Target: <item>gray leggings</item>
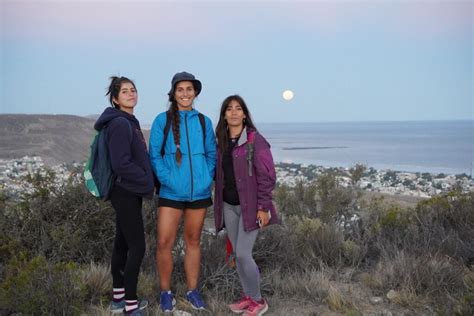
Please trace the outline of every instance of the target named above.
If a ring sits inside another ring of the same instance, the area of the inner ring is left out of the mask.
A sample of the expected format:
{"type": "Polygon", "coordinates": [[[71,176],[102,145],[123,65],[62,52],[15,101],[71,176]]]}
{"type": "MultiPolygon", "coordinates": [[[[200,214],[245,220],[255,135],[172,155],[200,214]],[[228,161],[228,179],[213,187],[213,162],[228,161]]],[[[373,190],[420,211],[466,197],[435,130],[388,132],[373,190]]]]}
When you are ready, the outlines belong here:
{"type": "Polygon", "coordinates": [[[258,234],[258,230],[254,230],[250,232],[246,232],[244,228],[240,205],[231,205],[224,202],[224,206],[223,210],[225,226],[227,230],[229,238],[232,244],[236,258],[237,270],[244,294],[250,297],[254,300],[261,300],[260,283],[260,275],[259,270],[252,256],[252,249],[258,234]]]}

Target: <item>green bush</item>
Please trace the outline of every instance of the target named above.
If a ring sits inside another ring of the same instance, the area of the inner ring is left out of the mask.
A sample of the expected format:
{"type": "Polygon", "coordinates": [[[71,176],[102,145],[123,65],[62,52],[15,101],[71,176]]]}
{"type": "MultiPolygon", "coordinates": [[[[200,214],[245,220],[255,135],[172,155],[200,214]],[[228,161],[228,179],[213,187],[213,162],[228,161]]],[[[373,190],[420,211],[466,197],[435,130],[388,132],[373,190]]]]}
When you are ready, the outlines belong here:
{"type": "MultiPolygon", "coordinates": [[[[50,178],[37,175],[32,178],[34,189],[32,193],[25,193],[19,202],[11,202],[6,205],[0,224],[0,240],[5,241],[21,249],[26,249],[33,256],[43,256],[54,262],[58,261],[73,261],[79,263],[86,263],[104,260],[111,252],[115,226],[114,213],[109,203],[105,203],[97,200],[90,195],[82,185],[76,186],[70,184],[58,189],[53,185],[50,178]]],[[[6,248],[1,251],[8,251],[6,248]]]]}
{"type": "Polygon", "coordinates": [[[7,266],[5,279],[0,286],[0,311],[11,312],[18,312],[28,314],[36,314],[79,315],[84,301],[84,288],[80,281],[79,271],[75,263],[50,263],[43,257],[39,256],[28,259],[23,253],[18,256],[12,257],[7,266]]]}
{"type": "Polygon", "coordinates": [[[426,250],[432,253],[436,253],[440,252],[445,255],[462,260],[466,262],[474,259],[474,219],[474,192],[463,194],[456,192],[452,192],[444,195],[437,196],[419,203],[416,209],[416,217],[417,225],[421,240],[425,242],[423,245],[426,250]]]}
{"type": "MultiPolygon", "coordinates": [[[[366,284],[381,294],[392,288],[400,292],[399,304],[414,306],[418,298],[434,306],[439,302],[449,302],[436,308],[447,313],[470,310],[469,304],[472,299],[472,276],[466,273],[463,265],[474,258],[474,193],[453,192],[422,201],[413,209],[386,203],[379,198],[360,211],[359,206],[360,195],[354,187],[345,188],[339,185],[334,173],[327,173],[310,183],[300,182],[293,188],[279,185],[274,194],[282,221],[282,225],[273,225],[262,230],[254,247],[254,258],[262,272],[262,291],[265,296],[271,297],[286,287],[283,280],[312,271],[316,273],[325,267],[328,271],[356,270],[360,266],[367,273],[366,284]],[[353,216],[360,213],[362,217],[354,222],[353,216]]],[[[76,186],[69,182],[61,187],[51,184],[51,177],[47,174],[28,178],[35,190],[23,195],[19,202],[0,194],[0,314],[18,312],[26,314],[77,314],[88,310],[87,304],[100,304],[109,299],[111,277],[108,269],[114,236],[115,214],[109,203],[103,203],[93,198],[82,185],[76,186]]],[[[207,232],[202,235],[201,287],[205,296],[215,302],[229,301],[238,297],[241,290],[236,270],[228,267],[225,262],[225,238],[207,232]]],[[[145,200],[143,211],[147,246],[142,268],[139,292],[149,299],[157,292],[157,283],[155,278],[156,222],[156,204],[145,200]]],[[[185,287],[182,232],[180,232],[174,252],[175,267],[172,282],[179,295],[183,294],[185,287]]],[[[329,285],[322,291],[307,291],[309,295],[319,295],[314,304],[324,302],[335,309],[341,301],[338,289],[333,289],[330,304],[329,285]]],[[[288,289],[298,287],[297,279],[293,279],[288,289]]],[[[336,273],[327,275],[331,282],[338,277],[336,273]]],[[[310,284],[326,281],[319,277],[310,284]]]]}

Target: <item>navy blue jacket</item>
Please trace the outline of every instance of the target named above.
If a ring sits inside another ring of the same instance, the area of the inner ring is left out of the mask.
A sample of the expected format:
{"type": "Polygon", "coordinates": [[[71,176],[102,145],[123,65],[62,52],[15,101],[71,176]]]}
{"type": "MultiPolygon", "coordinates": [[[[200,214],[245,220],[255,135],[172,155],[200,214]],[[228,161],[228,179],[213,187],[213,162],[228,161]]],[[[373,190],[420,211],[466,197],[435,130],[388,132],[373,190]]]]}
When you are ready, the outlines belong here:
{"type": "Polygon", "coordinates": [[[113,172],[119,177],[115,184],[127,190],[140,196],[152,198],[154,189],[154,180],[146,145],[139,123],[135,116],[109,106],[102,114],[96,122],[94,126],[95,130],[100,130],[107,126],[106,134],[113,172]]]}

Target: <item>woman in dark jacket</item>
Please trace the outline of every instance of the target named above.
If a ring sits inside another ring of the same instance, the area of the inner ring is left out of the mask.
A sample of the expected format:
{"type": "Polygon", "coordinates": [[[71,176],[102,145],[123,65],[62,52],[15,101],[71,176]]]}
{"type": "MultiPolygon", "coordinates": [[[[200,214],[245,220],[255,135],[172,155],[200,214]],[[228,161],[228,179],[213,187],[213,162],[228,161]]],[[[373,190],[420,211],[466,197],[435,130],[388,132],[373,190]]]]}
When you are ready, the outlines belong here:
{"type": "Polygon", "coordinates": [[[258,268],[252,256],[252,249],[260,228],[269,224],[277,223],[277,215],[272,200],[272,191],[275,187],[276,177],[273,160],[269,144],[256,129],[252,121],[245,101],[238,95],[228,96],[223,102],[220,111],[220,116],[216,131],[218,143],[215,190],[215,205],[214,209],[216,232],[221,231],[225,227],[235,253],[237,269],[244,295],[238,302],[229,305],[230,309],[236,313],[244,312],[244,315],[262,315],[269,309],[266,300],[262,298],[260,290],[260,277],[258,268]]]}
{"type": "Polygon", "coordinates": [[[111,77],[111,82],[107,94],[112,107],[107,108],[98,119],[94,126],[97,131],[106,128],[106,136],[112,169],[117,178],[110,196],[111,203],[116,213],[116,232],[111,264],[111,268],[113,279],[113,300],[110,306],[111,313],[125,313],[131,315],[142,315],[142,311],[148,304],[146,300],[137,300],[137,286],[140,267],[145,251],[145,245],[144,226],[142,216],[142,197],[152,198],[154,190],[154,181],[145,141],[138,121],[133,114],[137,101],[137,91],[134,83],[126,77],[111,77]]]}

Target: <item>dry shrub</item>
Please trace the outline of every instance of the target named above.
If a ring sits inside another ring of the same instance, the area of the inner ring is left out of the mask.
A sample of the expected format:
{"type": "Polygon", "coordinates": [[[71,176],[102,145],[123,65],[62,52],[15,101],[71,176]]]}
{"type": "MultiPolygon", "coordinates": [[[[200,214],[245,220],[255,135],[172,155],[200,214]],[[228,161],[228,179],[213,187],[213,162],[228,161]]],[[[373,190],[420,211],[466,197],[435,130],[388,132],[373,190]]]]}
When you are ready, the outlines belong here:
{"type": "Polygon", "coordinates": [[[332,285],[329,288],[327,297],[324,300],[330,309],[334,311],[340,312],[344,312],[352,308],[352,303],[349,302],[346,298],[344,294],[336,287],[332,285]]]}
{"type": "Polygon", "coordinates": [[[274,290],[280,297],[284,297],[288,299],[293,298],[307,302],[311,302],[319,305],[325,297],[327,297],[330,286],[330,279],[333,273],[323,267],[320,271],[314,269],[303,272],[283,273],[279,271],[274,271],[269,278],[274,290]]]}
{"type": "Polygon", "coordinates": [[[138,297],[143,298],[147,298],[152,301],[152,298],[158,297],[159,289],[157,279],[154,272],[152,273],[141,271],[138,282],[137,293],[138,297]]]}
{"type": "Polygon", "coordinates": [[[91,304],[96,304],[102,301],[110,300],[110,297],[112,289],[112,279],[110,269],[110,267],[103,264],[99,264],[92,262],[90,264],[85,266],[81,272],[81,279],[86,289],[87,293],[87,297],[91,304]]]}
{"type": "Polygon", "coordinates": [[[391,244],[399,245],[403,247],[407,246],[405,242],[410,233],[415,227],[413,224],[415,222],[413,214],[414,212],[410,209],[405,209],[395,204],[387,204],[383,202],[383,199],[373,199],[369,207],[368,212],[369,214],[364,222],[364,226],[366,237],[370,241],[371,253],[374,257],[378,257],[385,244],[391,244]]]}
{"type": "MultiPolygon", "coordinates": [[[[217,236],[208,234],[203,234],[201,244],[202,250],[201,254],[202,258],[201,263],[202,288],[207,295],[221,301],[227,301],[240,295],[241,289],[236,269],[229,267],[225,261],[226,247],[225,249],[226,237],[223,233],[217,236]]],[[[184,284],[184,279],[182,283],[184,284]]]]}
{"type": "Polygon", "coordinates": [[[441,254],[460,259],[466,262],[474,258],[474,211],[474,193],[466,194],[450,193],[419,202],[415,209],[404,209],[397,205],[391,204],[387,205],[378,200],[374,200],[369,209],[370,214],[364,224],[366,233],[372,248],[379,251],[388,246],[396,246],[397,249],[421,255],[426,254],[434,255],[441,254]]]}
{"type": "Polygon", "coordinates": [[[109,256],[112,248],[114,220],[114,214],[110,204],[98,201],[82,186],[65,185],[61,190],[56,189],[48,194],[44,190],[51,185],[42,182],[36,178],[38,189],[30,194],[25,194],[20,202],[9,204],[3,214],[3,220],[0,224],[0,240],[11,240],[21,249],[27,250],[31,256],[45,256],[51,262],[72,261],[79,263],[100,262],[109,256]]]}
{"type": "Polygon", "coordinates": [[[296,215],[297,216],[310,216],[317,213],[317,208],[316,195],[314,191],[314,185],[310,184],[303,185],[303,182],[298,182],[296,188],[291,188],[285,185],[281,185],[276,188],[273,195],[283,220],[288,216],[296,215]]]}
{"type": "Polygon", "coordinates": [[[141,269],[147,273],[153,274],[156,270],[156,240],[157,236],[156,232],[157,218],[157,199],[151,200],[143,199],[143,208],[142,210],[144,226],[146,246],[145,254],[142,262],[141,269]]]}
{"type": "Polygon", "coordinates": [[[409,296],[417,295],[434,298],[444,297],[446,292],[455,294],[463,290],[463,282],[462,278],[463,268],[460,264],[448,257],[442,256],[418,256],[412,255],[403,251],[397,251],[394,253],[384,253],[374,272],[375,284],[379,284],[378,289],[384,293],[391,289],[402,290],[410,294],[409,296]]]}
{"type": "Polygon", "coordinates": [[[341,267],[346,263],[353,265],[357,265],[363,258],[365,251],[355,240],[344,239],[344,235],[340,227],[332,223],[325,223],[316,218],[290,216],[283,225],[274,225],[264,229],[259,235],[256,243],[254,247],[254,256],[255,260],[260,267],[264,269],[277,269],[281,271],[291,271],[295,270],[302,271],[318,268],[321,262],[332,267],[341,267]]]}
{"type": "Polygon", "coordinates": [[[438,252],[454,258],[458,258],[466,262],[474,260],[474,192],[467,194],[462,194],[454,192],[448,194],[437,196],[431,199],[420,202],[417,206],[416,211],[416,217],[420,234],[420,238],[423,242],[422,246],[432,252],[438,252]]]}
{"type": "Polygon", "coordinates": [[[318,219],[304,217],[300,219],[293,217],[288,220],[288,240],[290,241],[289,250],[293,252],[296,260],[295,264],[300,268],[306,268],[318,264],[319,260],[330,266],[339,266],[343,261],[343,249],[344,237],[342,232],[336,225],[329,223],[323,223],[318,219]]]}
{"type": "Polygon", "coordinates": [[[474,293],[474,271],[467,271],[464,276],[463,278],[466,288],[473,293],[474,293]]]}
{"type": "Polygon", "coordinates": [[[343,257],[344,257],[346,262],[351,266],[356,266],[362,261],[365,254],[362,246],[355,241],[351,240],[344,240],[342,245],[343,257]]]}

